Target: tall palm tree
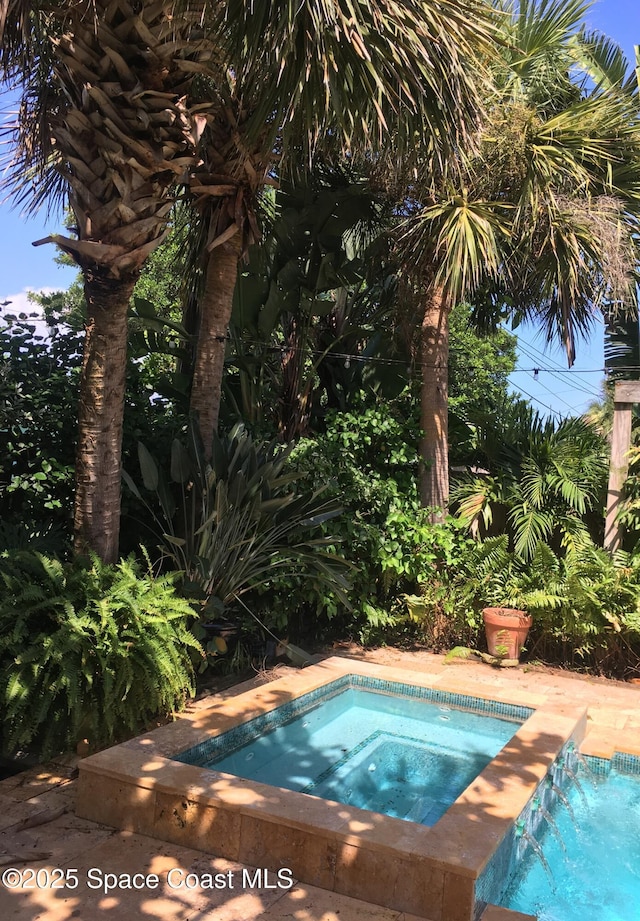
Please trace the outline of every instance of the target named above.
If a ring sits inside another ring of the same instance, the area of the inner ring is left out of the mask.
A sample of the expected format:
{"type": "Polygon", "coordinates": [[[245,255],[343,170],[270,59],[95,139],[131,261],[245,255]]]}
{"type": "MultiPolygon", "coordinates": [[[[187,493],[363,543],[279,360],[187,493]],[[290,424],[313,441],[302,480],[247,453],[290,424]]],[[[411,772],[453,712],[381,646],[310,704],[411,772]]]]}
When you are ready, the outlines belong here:
{"type": "Polygon", "coordinates": [[[302,0],[295,4],[231,2],[227,4],[226,24],[230,39],[229,52],[234,66],[226,71],[226,81],[209,88],[218,108],[203,137],[203,166],[191,175],[191,193],[202,218],[204,262],[200,306],[200,325],[191,400],[206,447],[217,426],[225,348],[239,258],[259,235],[255,212],[256,197],[274,172],[309,165],[318,152],[347,152],[351,158],[393,149],[390,166],[419,142],[431,162],[442,164],[458,147],[469,143],[480,114],[482,78],[478,53],[489,54],[493,29],[490,9],[475,0],[412,0],[402,3],[380,0],[345,5],[332,0],[302,0]]]}
{"type": "Polygon", "coordinates": [[[570,365],[574,361],[576,339],[589,331],[603,305],[627,303],[636,297],[632,274],[636,263],[640,168],[640,136],[637,105],[619,86],[593,79],[596,60],[605,69],[612,43],[578,32],[587,4],[579,0],[512,0],[501,6],[504,42],[479,146],[471,156],[460,154],[458,177],[444,170],[436,184],[430,175],[423,207],[416,207],[408,221],[403,241],[407,266],[413,268],[413,292],[422,302],[421,338],[423,462],[421,496],[424,506],[446,509],[449,493],[447,411],[448,322],[452,305],[464,295],[478,305],[506,305],[514,316],[528,318],[541,325],[548,339],[564,343],[570,365]],[[575,71],[577,61],[583,63],[582,80],[575,71]]]}
{"type": "Polygon", "coordinates": [[[0,65],[5,81],[20,94],[20,114],[8,131],[13,145],[7,184],[16,202],[30,209],[57,199],[69,204],[75,220],[74,237],[55,235],[37,243],[54,242],[77,262],[83,273],[87,314],[80,397],[74,522],[76,552],[92,549],[106,561],[116,560],[118,548],[121,470],[120,462],[127,344],[127,309],[142,263],[164,237],[175,184],[195,162],[195,149],[205,119],[201,111],[191,111],[187,105],[194,73],[212,70],[210,47],[202,39],[199,7],[192,16],[171,17],[171,3],[136,3],[131,0],[85,0],[54,3],[31,0],[6,0],[0,6],[0,65]]]}
{"type": "Polygon", "coordinates": [[[416,129],[424,135],[432,157],[440,159],[465,140],[479,112],[478,70],[474,55],[492,36],[491,16],[481,0],[375,0],[347,6],[334,0],[304,0],[294,3],[199,0],[1,0],[0,5],[0,68],[6,81],[21,91],[21,113],[12,136],[14,153],[9,172],[17,201],[36,205],[57,195],[67,199],[76,219],[75,237],[49,237],[77,261],[84,275],[88,315],[81,389],[75,512],[75,550],[93,549],[106,561],[117,557],[127,304],[144,259],[162,239],[176,183],[190,175],[191,192],[204,217],[207,245],[202,317],[192,402],[205,436],[216,424],[224,344],[239,256],[256,232],[252,201],[276,157],[307,161],[324,143],[350,150],[376,150],[391,134],[398,149],[414,144],[416,129]],[[195,150],[207,122],[206,154],[201,160],[195,150]]]}

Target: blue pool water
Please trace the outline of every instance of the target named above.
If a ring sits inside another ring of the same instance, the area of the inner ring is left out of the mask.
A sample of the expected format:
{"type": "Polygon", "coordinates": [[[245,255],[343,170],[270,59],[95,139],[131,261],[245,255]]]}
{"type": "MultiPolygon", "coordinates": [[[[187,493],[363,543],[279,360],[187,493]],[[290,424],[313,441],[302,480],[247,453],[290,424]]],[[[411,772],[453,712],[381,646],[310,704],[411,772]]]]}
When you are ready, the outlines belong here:
{"type": "Polygon", "coordinates": [[[398,697],[350,686],[335,695],[312,705],[294,718],[229,749],[206,754],[206,749],[181,755],[180,760],[202,765],[220,771],[432,826],[514,734],[521,722],[461,710],[446,704],[408,697],[398,697]]]}
{"type": "Polygon", "coordinates": [[[530,847],[500,903],[509,908],[536,915],[540,921],[635,921],[640,918],[640,777],[611,770],[607,777],[579,771],[578,779],[583,795],[570,778],[563,787],[574,817],[564,802],[558,801],[550,812],[558,828],[555,832],[545,820],[535,833],[550,871],[546,871],[541,860],[530,847]]]}

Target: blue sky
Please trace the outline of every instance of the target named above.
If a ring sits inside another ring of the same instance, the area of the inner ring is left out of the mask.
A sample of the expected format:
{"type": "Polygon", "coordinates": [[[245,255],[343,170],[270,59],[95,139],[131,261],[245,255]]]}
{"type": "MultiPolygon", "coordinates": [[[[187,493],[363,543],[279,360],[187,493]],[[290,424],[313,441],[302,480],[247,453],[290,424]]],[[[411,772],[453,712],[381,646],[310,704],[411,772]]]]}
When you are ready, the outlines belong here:
{"type": "MultiPolygon", "coordinates": [[[[596,370],[604,366],[602,324],[597,324],[589,343],[580,343],[574,370],[569,374],[563,353],[558,350],[544,352],[544,343],[533,329],[517,330],[522,344],[517,367],[525,370],[512,375],[513,388],[532,398],[545,414],[552,411],[563,415],[582,412],[597,396],[604,376],[596,370]],[[542,369],[535,376],[534,368],[542,369]]],[[[32,242],[58,229],[56,220],[47,222],[43,214],[28,220],[6,205],[0,205],[0,238],[3,256],[0,284],[0,301],[12,300],[12,310],[27,309],[26,290],[66,288],[76,275],[75,269],[57,266],[54,261],[54,246],[48,245],[33,248],[32,242]]],[[[589,27],[603,31],[620,44],[632,62],[634,44],[640,44],[640,3],[636,0],[599,0],[588,13],[586,19],[589,27]]]]}
{"type": "MultiPolygon", "coordinates": [[[[560,349],[545,350],[543,339],[532,329],[518,330],[521,348],[517,367],[528,371],[514,374],[511,379],[512,386],[532,399],[545,415],[552,411],[561,415],[581,413],[598,397],[604,377],[597,369],[604,368],[603,339],[602,323],[597,321],[590,341],[578,343],[576,363],[569,374],[565,355],[560,349]],[[533,372],[532,368],[547,368],[555,370],[533,372]]],[[[589,28],[600,30],[620,44],[629,60],[634,61],[634,44],[640,44],[640,3],[636,0],[601,0],[592,6],[585,19],[589,28]]]]}

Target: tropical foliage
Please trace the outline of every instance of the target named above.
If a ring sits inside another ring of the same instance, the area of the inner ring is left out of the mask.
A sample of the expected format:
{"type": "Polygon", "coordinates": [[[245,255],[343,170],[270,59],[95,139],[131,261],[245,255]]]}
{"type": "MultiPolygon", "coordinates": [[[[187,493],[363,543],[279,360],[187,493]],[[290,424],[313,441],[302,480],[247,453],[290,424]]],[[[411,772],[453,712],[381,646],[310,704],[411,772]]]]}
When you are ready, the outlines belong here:
{"type": "Polygon", "coordinates": [[[191,655],[203,655],[189,628],[196,614],[174,588],[175,577],[154,578],[150,572],[144,574],[132,558],[113,566],[103,565],[98,558],[68,564],[29,550],[0,553],[0,690],[3,718],[0,734],[4,750],[15,751],[31,746],[44,755],[71,749],[85,737],[93,746],[104,746],[138,729],[150,718],[182,708],[195,689],[191,655]]]}
{"type": "Polygon", "coordinates": [[[449,648],[459,643],[477,645],[483,607],[502,606],[524,610],[533,615],[533,625],[528,644],[529,655],[534,658],[556,658],[579,667],[591,667],[616,672],[638,645],[640,638],[640,591],[638,558],[624,553],[612,557],[601,549],[586,545],[561,556],[540,540],[531,558],[526,561],[509,549],[507,536],[503,535],[470,545],[449,564],[441,567],[437,577],[424,584],[420,593],[406,597],[408,616],[432,646],[449,648]]]}
{"type": "Polygon", "coordinates": [[[237,282],[231,323],[232,347],[225,390],[240,418],[276,427],[282,440],[294,440],[320,426],[328,409],[344,409],[360,395],[363,385],[394,395],[407,384],[406,365],[408,360],[397,333],[394,293],[398,284],[392,267],[374,256],[382,256],[382,236],[390,221],[390,205],[368,182],[367,174],[345,163],[337,165],[318,164],[304,181],[282,182],[274,198],[276,217],[259,246],[253,246],[237,282]]]}
{"type": "Polygon", "coordinates": [[[606,416],[549,421],[508,391],[517,345],[505,326],[530,322],[565,347],[570,364],[579,340],[605,315],[608,367],[635,360],[627,345],[637,331],[636,279],[640,175],[639,88],[621,52],[606,37],[585,30],[583,0],[496,0],[492,8],[474,0],[252,3],[9,0],[0,4],[0,72],[19,101],[19,117],[6,125],[5,191],[27,209],[67,204],[68,233],[49,237],[82,270],[71,291],[37,298],[50,324],[41,336],[29,317],[5,315],[0,325],[0,681],[3,746],[53,751],[85,737],[102,745],[179,705],[194,688],[193,668],[220,667],[223,641],[199,645],[206,621],[233,618],[246,633],[246,616],[279,638],[323,642],[347,636],[366,642],[421,642],[436,650],[479,643],[480,610],[487,604],[522,605],[534,614],[529,654],[624,675],[640,663],[637,447],[627,489],[625,554],[601,550],[608,452],[606,416]]]}
{"type": "Polygon", "coordinates": [[[558,3],[510,2],[499,5],[504,42],[500,59],[494,70],[495,87],[487,102],[487,117],[477,149],[458,158],[458,172],[445,169],[436,182],[430,169],[425,176],[424,207],[418,189],[401,241],[410,280],[407,290],[421,310],[420,340],[422,379],[421,413],[423,470],[421,496],[424,505],[446,507],[449,497],[447,435],[447,361],[450,311],[461,295],[470,298],[480,316],[493,317],[499,304],[519,321],[526,317],[543,330],[547,340],[561,342],[572,365],[578,339],[591,331],[599,310],[637,309],[634,273],[637,261],[638,171],[640,159],[637,101],[617,80],[625,59],[609,42],[580,30],[586,6],[581,0],[558,3]]]}
{"type": "MultiPolygon", "coordinates": [[[[71,302],[74,313],[60,312],[61,298],[43,297],[47,323],[36,313],[18,316],[5,311],[0,326],[0,547],[32,546],[37,539],[39,549],[67,556],[71,548],[75,450],[77,437],[77,409],[82,357],[81,334],[76,327],[82,319],[82,303],[71,302]]],[[[151,399],[160,381],[155,369],[135,359],[143,352],[132,349],[126,366],[127,412],[123,427],[123,456],[129,465],[137,455],[137,440],[157,439],[169,452],[169,441],[183,420],[160,401],[151,399]]],[[[132,521],[126,499],[122,508],[128,524],[121,544],[126,552],[137,549],[141,537],[132,521]]],[[[140,329],[132,333],[132,347],[144,335],[140,329]]]]}
{"type": "MultiPolygon", "coordinates": [[[[291,450],[275,442],[255,442],[242,425],[237,425],[224,439],[214,434],[210,462],[206,460],[200,440],[192,428],[187,445],[176,439],[172,444],[170,478],[168,482],[145,445],[139,444],[139,457],[144,486],[156,499],[157,511],[147,506],[158,529],[162,553],[184,576],[187,590],[205,601],[204,617],[220,615],[246,592],[269,583],[281,572],[314,579],[331,589],[342,599],[347,585],[344,560],[326,551],[332,540],[316,531],[341,512],[340,504],[324,496],[324,487],[300,494],[295,488],[296,475],[284,469],[291,450]]],[[[126,475],[128,486],[138,498],[143,498],[130,476],[126,475]]]]}
{"type": "Polygon", "coordinates": [[[532,558],[540,541],[551,543],[558,551],[590,546],[595,538],[602,537],[602,520],[600,512],[604,505],[608,465],[606,444],[590,424],[574,417],[557,423],[550,419],[543,419],[527,407],[519,407],[502,421],[505,427],[501,432],[493,426],[491,447],[487,443],[487,432],[483,433],[485,448],[491,450],[491,456],[484,455],[491,470],[482,475],[459,480],[453,494],[459,517],[477,533],[490,534],[507,529],[515,552],[525,561],[532,558]]]}

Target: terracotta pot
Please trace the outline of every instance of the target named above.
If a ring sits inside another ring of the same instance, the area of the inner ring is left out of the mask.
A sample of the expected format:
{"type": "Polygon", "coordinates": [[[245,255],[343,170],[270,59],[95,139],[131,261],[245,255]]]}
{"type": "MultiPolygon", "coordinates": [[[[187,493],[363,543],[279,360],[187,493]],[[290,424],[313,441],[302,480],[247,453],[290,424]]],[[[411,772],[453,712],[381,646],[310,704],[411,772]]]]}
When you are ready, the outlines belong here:
{"type": "Polygon", "coordinates": [[[532,618],[523,611],[515,609],[495,607],[483,609],[483,615],[489,653],[496,658],[518,660],[521,648],[525,645],[527,636],[532,623],[532,618]]]}

